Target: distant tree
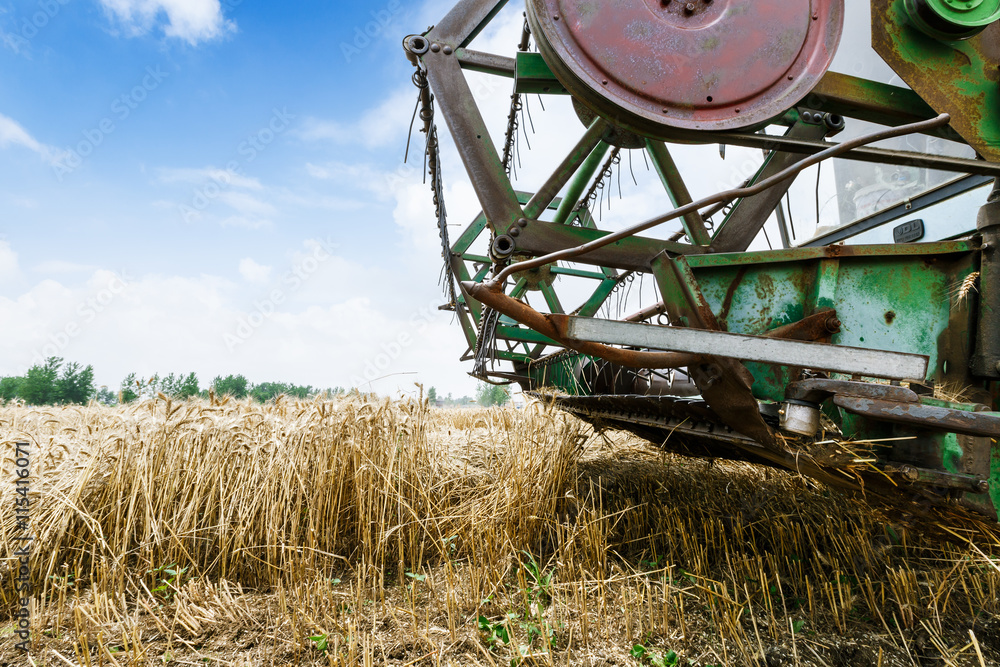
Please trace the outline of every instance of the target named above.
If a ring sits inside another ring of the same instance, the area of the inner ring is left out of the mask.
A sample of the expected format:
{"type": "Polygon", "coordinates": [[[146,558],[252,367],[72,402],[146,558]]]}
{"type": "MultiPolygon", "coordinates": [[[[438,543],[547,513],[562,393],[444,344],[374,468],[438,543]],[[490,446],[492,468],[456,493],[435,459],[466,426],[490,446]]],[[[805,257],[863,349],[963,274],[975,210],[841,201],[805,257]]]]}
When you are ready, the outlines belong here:
{"type": "Polygon", "coordinates": [[[152,387],[153,393],[163,393],[164,395],[172,398],[178,396],[183,378],[172,373],[170,374],[161,378],[154,376],[157,380],[152,387]]]}
{"type": "Polygon", "coordinates": [[[92,364],[83,368],[79,363],[73,362],[66,365],[63,369],[62,374],[55,382],[55,401],[64,404],[85,404],[93,397],[96,392],[93,379],[94,373],[92,364]]]}
{"type": "Polygon", "coordinates": [[[301,399],[307,399],[312,395],[321,392],[310,385],[304,386],[280,382],[265,382],[252,387],[250,394],[254,400],[263,403],[276,398],[281,395],[285,395],[291,397],[301,399]]]}
{"type": "Polygon", "coordinates": [[[211,385],[217,395],[228,395],[238,399],[246,398],[249,392],[250,388],[248,380],[242,375],[230,375],[225,377],[217,376],[211,385]]]}
{"type": "Polygon", "coordinates": [[[10,401],[19,397],[22,386],[26,378],[22,377],[5,377],[0,379],[0,402],[10,401]]]}
{"type": "Polygon", "coordinates": [[[102,386],[96,391],[95,399],[102,404],[110,406],[116,405],[118,402],[118,396],[114,393],[106,386],[102,386]]]}
{"type": "Polygon", "coordinates": [[[119,399],[122,404],[132,403],[140,397],[141,387],[142,383],[138,380],[135,373],[131,373],[123,380],[120,386],[119,399]]]}
{"type": "Polygon", "coordinates": [[[427,393],[428,400],[432,403],[437,403],[437,393],[436,389],[432,385],[429,389],[427,393]]]}
{"type": "Polygon", "coordinates": [[[188,399],[199,395],[200,391],[198,378],[194,372],[190,372],[181,382],[179,391],[177,396],[182,399],[188,399]]]}
{"type": "Polygon", "coordinates": [[[263,403],[274,399],[278,396],[288,393],[288,384],[277,382],[264,382],[254,386],[250,393],[254,400],[258,402],[263,403]]]}
{"type": "Polygon", "coordinates": [[[154,375],[149,384],[148,394],[152,397],[159,393],[169,397],[184,400],[200,394],[198,378],[194,372],[187,375],[172,373],[162,378],[154,375]]]}
{"type": "Polygon", "coordinates": [[[56,382],[59,376],[59,370],[63,362],[62,358],[50,357],[42,365],[36,364],[29,369],[19,390],[19,397],[30,405],[50,405],[56,402],[57,396],[56,382]]]}
{"type": "Polygon", "coordinates": [[[486,383],[480,383],[477,389],[476,401],[483,407],[498,406],[505,405],[510,399],[508,391],[506,387],[498,385],[493,385],[486,383]]]}

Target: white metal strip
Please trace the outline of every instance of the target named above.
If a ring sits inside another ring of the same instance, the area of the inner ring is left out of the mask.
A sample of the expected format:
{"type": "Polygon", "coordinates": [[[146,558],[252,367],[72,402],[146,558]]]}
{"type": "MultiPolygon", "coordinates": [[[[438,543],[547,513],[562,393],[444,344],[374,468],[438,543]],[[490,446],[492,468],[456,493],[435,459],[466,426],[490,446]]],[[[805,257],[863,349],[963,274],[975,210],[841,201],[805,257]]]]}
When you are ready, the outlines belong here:
{"type": "Polygon", "coordinates": [[[912,354],[738,334],[732,333],[588,318],[570,317],[568,337],[575,340],[659,350],[732,357],[737,359],[896,380],[925,380],[930,360],[927,356],[912,354]]]}

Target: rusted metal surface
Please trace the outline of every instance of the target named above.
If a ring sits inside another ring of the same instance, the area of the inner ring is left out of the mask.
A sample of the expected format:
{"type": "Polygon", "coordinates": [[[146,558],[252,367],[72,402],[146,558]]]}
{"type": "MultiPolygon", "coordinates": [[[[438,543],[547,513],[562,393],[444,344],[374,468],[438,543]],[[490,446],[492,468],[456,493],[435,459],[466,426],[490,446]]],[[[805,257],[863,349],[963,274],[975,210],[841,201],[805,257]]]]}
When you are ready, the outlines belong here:
{"type": "MultiPolygon", "coordinates": [[[[703,362],[689,367],[688,372],[703,396],[726,425],[754,439],[773,451],[779,449],[774,430],[762,419],[756,399],[752,391],[754,377],[738,359],[722,355],[710,357],[703,362]]],[[[653,262],[653,270],[672,323],[720,333],[719,322],[705,299],[689,265],[684,257],[670,258],[663,254],[653,262]]],[[[624,324],[630,327],[649,327],[641,324],[624,324]]]]}
{"type": "Polygon", "coordinates": [[[723,130],[747,127],[780,114],[807,94],[832,62],[843,28],[843,0],[694,0],[690,2],[663,2],[659,0],[632,0],[614,3],[571,0],[528,0],[528,14],[542,54],[558,78],[577,97],[605,115],[633,115],[636,125],[660,125],[699,130],[723,130]]]}
{"type": "Polygon", "coordinates": [[[817,247],[806,247],[742,253],[723,253],[692,255],[687,258],[693,268],[766,265],[811,260],[854,258],[883,258],[919,256],[930,259],[936,256],[970,253],[978,248],[976,241],[943,241],[933,243],[880,245],[833,245],[817,247]]]}
{"type": "Polygon", "coordinates": [[[872,0],[872,47],[927,104],[940,113],[945,112],[952,115],[951,126],[987,160],[1000,163],[1000,55],[997,44],[1000,39],[1000,25],[994,25],[978,36],[962,41],[943,41],[925,34],[913,24],[906,14],[902,0],[872,0]]]}
{"type": "Polygon", "coordinates": [[[428,34],[428,39],[456,47],[467,45],[506,4],[508,0],[460,0],[451,10],[428,34]]]}
{"type": "Polygon", "coordinates": [[[455,55],[444,48],[435,51],[432,43],[429,51],[423,55],[427,68],[427,76],[441,113],[445,118],[491,228],[505,228],[521,216],[521,207],[509,180],[496,178],[504,172],[501,159],[489,135],[485,123],[455,55]]]}
{"type": "Polygon", "coordinates": [[[558,315],[548,315],[540,313],[529,306],[508,296],[497,288],[477,283],[463,282],[462,287],[465,292],[481,303],[523,324],[568,348],[630,368],[647,369],[678,368],[697,363],[703,359],[703,355],[697,355],[627,350],[600,344],[569,341],[565,334],[568,317],[558,315]]]}
{"type": "Polygon", "coordinates": [[[988,493],[990,486],[989,481],[973,475],[949,473],[907,465],[899,466],[898,474],[910,483],[918,483],[937,487],[959,489],[977,493],[988,493]]]}
{"type": "Polygon", "coordinates": [[[789,384],[786,391],[786,398],[814,403],[819,403],[835,395],[839,395],[863,398],[868,398],[903,403],[917,403],[919,399],[918,395],[910,389],[900,386],[820,378],[814,378],[789,384]]]}
{"type": "MultiPolygon", "coordinates": [[[[894,126],[932,118],[938,114],[918,95],[910,89],[869,80],[841,73],[829,71],[824,75],[802,104],[840,115],[888,126],[894,126]]],[[[930,131],[929,134],[956,141],[964,142],[960,135],[948,126],[930,131]]]]}
{"type": "MultiPolygon", "coordinates": [[[[593,251],[576,257],[574,261],[586,264],[633,271],[649,271],[654,257],[665,251],[686,255],[706,252],[702,248],[685,244],[644,237],[635,236],[623,239],[615,243],[603,246],[593,251]]],[[[561,250],[574,248],[607,237],[611,232],[557,224],[536,220],[529,220],[516,240],[517,252],[535,255],[547,255],[561,250]]]]}
{"type": "Polygon", "coordinates": [[[947,124],[951,117],[943,113],[935,119],[871,133],[833,146],[794,165],[752,186],[725,191],[678,208],[671,212],[651,219],[574,248],[557,252],[509,266],[496,277],[501,282],[515,272],[561,260],[572,259],[624,239],[629,238],[649,229],[720,202],[756,195],[813,165],[873,142],[922,131],[947,124]]]}
{"type": "Polygon", "coordinates": [[[972,372],[979,377],[996,379],[1000,377],[1000,188],[992,194],[998,199],[989,203],[980,210],[978,221],[978,229],[983,237],[979,295],[979,318],[976,336],[976,346],[972,361],[972,372]]]}
{"type": "Polygon", "coordinates": [[[459,49],[456,54],[462,68],[466,70],[512,78],[516,75],[516,59],[468,49],[459,49]]]}
{"type": "Polygon", "coordinates": [[[921,404],[903,403],[867,398],[847,396],[833,396],[834,404],[850,412],[879,420],[908,425],[913,427],[933,429],[976,436],[1000,437],[1000,415],[987,412],[969,412],[921,404]]]}
{"type": "Polygon", "coordinates": [[[804,341],[817,341],[827,339],[832,335],[840,332],[842,325],[835,310],[825,310],[803,318],[796,322],[773,329],[762,334],[767,337],[804,341]]]}

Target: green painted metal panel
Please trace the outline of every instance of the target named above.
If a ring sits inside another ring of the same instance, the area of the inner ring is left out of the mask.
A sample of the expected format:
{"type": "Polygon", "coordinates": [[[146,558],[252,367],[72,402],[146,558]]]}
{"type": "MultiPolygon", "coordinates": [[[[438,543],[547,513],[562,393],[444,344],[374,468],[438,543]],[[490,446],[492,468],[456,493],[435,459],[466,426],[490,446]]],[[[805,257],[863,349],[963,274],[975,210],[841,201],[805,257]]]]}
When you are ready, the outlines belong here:
{"type": "MultiPolygon", "coordinates": [[[[834,344],[925,355],[930,359],[929,380],[940,380],[962,369],[946,367],[947,354],[959,359],[962,346],[966,345],[971,323],[968,307],[959,303],[957,287],[975,268],[973,254],[941,257],[901,256],[848,257],[839,261],[817,260],[771,264],[747,264],[696,268],[695,273],[705,299],[725,329],[738,333],[759,334],[799,320],[818,309],[834,307],[843,327],[830,341],[834,344]]],[[[786,378],[774,377],[762,365],[747,365],[758,380],[758,397],[777,401],[786,378]]],[[[679,295],[665,295],[676,300],[679,295]]]]}

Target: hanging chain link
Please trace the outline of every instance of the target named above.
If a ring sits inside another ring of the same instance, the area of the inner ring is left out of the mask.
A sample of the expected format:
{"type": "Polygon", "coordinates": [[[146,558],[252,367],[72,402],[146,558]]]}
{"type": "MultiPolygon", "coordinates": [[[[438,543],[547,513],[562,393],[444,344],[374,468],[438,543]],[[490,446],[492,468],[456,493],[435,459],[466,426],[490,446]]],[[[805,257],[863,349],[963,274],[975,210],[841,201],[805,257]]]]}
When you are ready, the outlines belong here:
{"type": "Polygon", "coordinates": [[[447,212],[444,199],[444,188],[440,157],[440,146],[437,127],[434,121],[435,113],[433,95],[430,91],[425,69],[419,63],[412,79],[414,84],[419,90],[419,116],[424,125],[421,131],[427,135],[425,153],[426,174],[430,176],[437,221],[442,248],[442,255],[444,262],[441,279],[444,283],[444,291],[450,306],[457,308],[458,303],[455,285],[456,281],[451,261],[451,248],[447,220],[447,212]]]}

